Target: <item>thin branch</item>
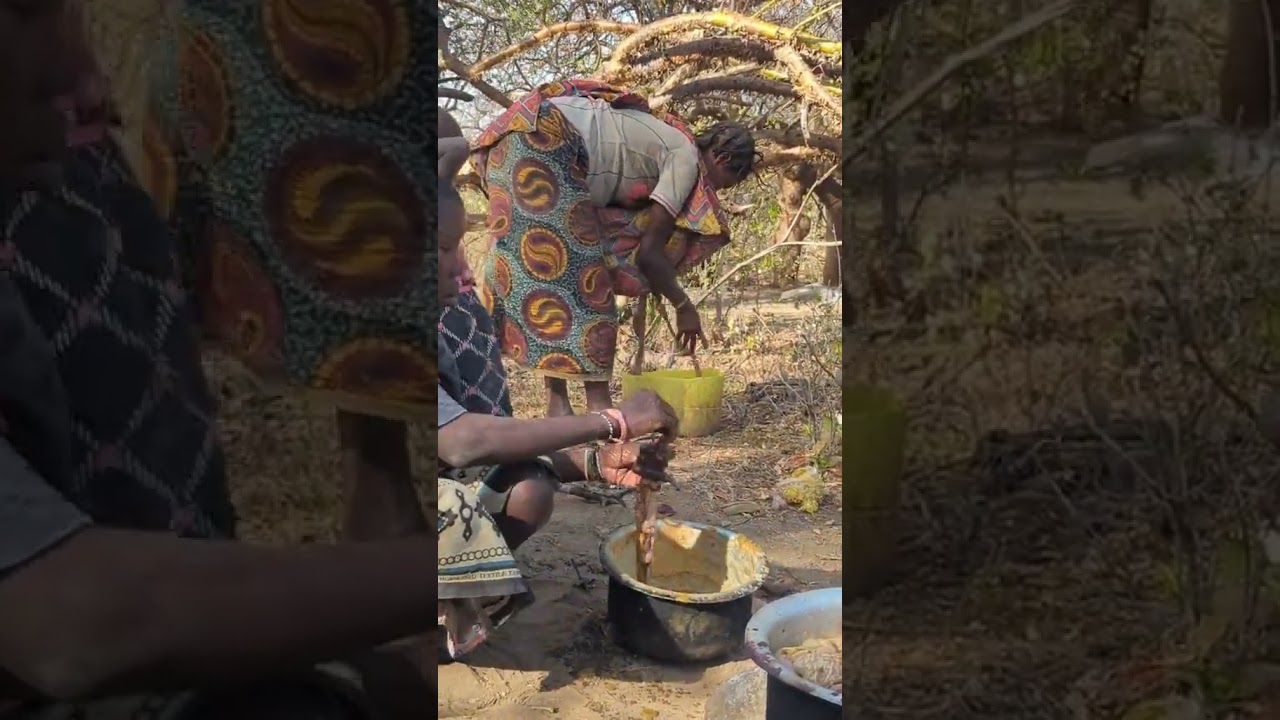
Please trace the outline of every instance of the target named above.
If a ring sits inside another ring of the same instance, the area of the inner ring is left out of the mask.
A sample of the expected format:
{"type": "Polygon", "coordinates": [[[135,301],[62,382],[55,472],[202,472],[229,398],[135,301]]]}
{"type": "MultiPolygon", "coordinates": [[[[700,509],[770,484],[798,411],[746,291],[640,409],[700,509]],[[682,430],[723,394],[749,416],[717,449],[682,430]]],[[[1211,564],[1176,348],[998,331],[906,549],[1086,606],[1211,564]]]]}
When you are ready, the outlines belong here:
{"type": "Polygon", "coordinates": [[[1206,352],[1199,343],[1183,308],[1179,303],[1175,302],[1174,293],[1162,282],[1156,281],[1152,284],[1171,313],[1181,344],[1190,351],[1196,365],[1203,374],[1236,409],[1247,417],[1256,425],[1260,418],[1259,411],[1235,389],[1208,357],[1206,352]]]}
{"type": "Polygon", "coordinates": [[[452,72],[464,81],[470,84],[488,98],[503,108],[510,106],[511,100],[505,93],[481,78],[472,77],[468,67],[448,50],[440,48],[440,56],[444,63],[446,69],[452,72]]]}
{"type": "Polygon", "coordinates": [[[588,32],[627,35],[637,31],[641,28],[634,24],[600,20],[585,20],[559,23],[542,28],[527,38],[494,53],[478,61],[471,66],[470,71],[473,76],[477,77],[494,68],[516,58],[520,55],[562,35],[588,32]]]}
{"type": "Polygon", "coordinates": [[[784,241],[769,246],[736,265],[715,281],[693,305],[698,306],[702,305],[711,295],[714,291],[738,273],[778,250],[788,247],[839,247],[843,243],[828,241],[784,241]]]}
{"type": "Polygon", "coordinates": [[[466,11],[486,20],[490,22],[498,22],[497,18],[481,10],[476,6],[462,0],[442,0],[439,4],[452,6],[466,11]]]}
{"type": "Polygon", "coordinates": [[[879,137],[953,75],[965,67],[994,53],[1006,45],[1030,34],[1064,16],[1076,8],[1077,0],[1060,0],[1028,15],[978,44],[951,56],[940,67],[896,101],[862,133],[844,147],[844,161],[847,165],[867,150],[879,137]]]}

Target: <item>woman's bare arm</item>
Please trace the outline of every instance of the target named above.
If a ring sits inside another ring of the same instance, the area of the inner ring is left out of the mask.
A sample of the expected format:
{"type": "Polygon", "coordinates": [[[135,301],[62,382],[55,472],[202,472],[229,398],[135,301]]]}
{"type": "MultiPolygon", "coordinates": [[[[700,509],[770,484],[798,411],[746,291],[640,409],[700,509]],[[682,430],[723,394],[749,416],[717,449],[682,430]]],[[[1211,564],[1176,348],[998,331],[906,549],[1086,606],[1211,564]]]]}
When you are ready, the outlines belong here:
{"type": "Polygon", "coordinates": [[[688,296],[680,285],[673,265],[665,254],[665,247],[676,227],[675,218],[666,208],[659,203],[653,202],[643,212],[649,213],[649,221],[638,247],[636,255],[636,264],[648,281],[653,291],[663,296],[677,308],[688,302],[688,296]]]}
{"type": "Polygon", "coordinates": [[[335,417],[342,451],[346,490],[344,537],[349,540],[365,541],[425,534],[430,528],[413,482],[407,423],[398,420],[338,410],[335,417]]]}
{"type": "Polygon", "coordinates": [[[520,462],[594,441],[610,438],[610,427],[607,420],[596,414],[590,414],[548,418],[523,419],[466,413],[440,427],[438,433],[438,450],[440,461],[457,468],[520,462]]]}
{"type": "Polygon", "coordinates": [[[335,658],[432,628],[435,596],[435,536],[371,543],[273,549],[220,541],[184,540],[161,534],[88,527],[0,579],[0,666],[37,695],[65,701],[104,694],[200,686],[253,678],[335,658]]]}

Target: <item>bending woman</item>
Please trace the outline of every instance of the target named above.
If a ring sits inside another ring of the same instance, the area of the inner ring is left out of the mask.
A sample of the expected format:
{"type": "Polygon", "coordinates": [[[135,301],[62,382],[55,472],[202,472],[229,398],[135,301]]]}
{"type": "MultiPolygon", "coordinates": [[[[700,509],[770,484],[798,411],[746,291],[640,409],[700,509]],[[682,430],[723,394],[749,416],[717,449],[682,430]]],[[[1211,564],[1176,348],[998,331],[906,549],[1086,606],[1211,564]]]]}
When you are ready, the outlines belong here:
{"type": "Polygon", "coordinates": [[[652,433],[675,434],[678,425],[672,409],[651,393],[639,393],[618,408],[576,417],[521,420],[510,417],[510,406],[498,399],[508,396],[500,361],[489,353],[490,343],[463,357],[447,338],[471,337],[490,320],[478,302],[459,306],[459,277],[467,274],[461,252],[466,213],[451,180],[466,157],[466,142],[440,139],[439,233],[441,332],[439,336],[438,449],[440,477],[437,488],[439,623],[445,632],[440,661],[456,659],[482,643],[489,633],[532,599],[511,553],[550,520],[556,486],[562,480],[590,480],[634,487],[644,478],[662,480],[669,457],[667,442],[636,443],[633,439],[652,433]]]}
{"type": "Polygon", "coordinates": [[[652,112],[644,98],[593,81],[575,80],[547,84],[509,109],[479,136],[473,159],[482,187],[491,199],[488,224],[495,256],[487,272],[493,313],[500,325],[504,355],[545,378],[548,416],[572,415],[566,381],[584,381],[589,411],[612,407],[609,386],[617,349],[617,294],[636,298],[656,291],[676,308],[678,344],[688,354],[706,342],[698,312],[676,278],[728,243],[728,225],[715,193],[748,178],[756,159],[754,140],[745,126],[720,122],[695,138],[675,117],[652,112]]]}

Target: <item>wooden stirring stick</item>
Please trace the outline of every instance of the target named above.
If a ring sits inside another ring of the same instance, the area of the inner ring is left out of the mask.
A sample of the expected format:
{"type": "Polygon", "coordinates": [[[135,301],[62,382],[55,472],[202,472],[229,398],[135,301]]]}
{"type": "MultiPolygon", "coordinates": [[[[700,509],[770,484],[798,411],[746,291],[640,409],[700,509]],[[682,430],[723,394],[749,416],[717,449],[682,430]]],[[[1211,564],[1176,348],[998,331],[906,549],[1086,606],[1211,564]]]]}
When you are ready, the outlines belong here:
{"type": "MultiPolygon", "coordinates": [[[[661,484],[675,484],[668,478],[661,483],[644,479],[636,489],[635,519],[636,533],[636,580],[647,585],[656,534],[656,524],[658,504],[655,495],[661,484]]],[[[665,439],[657,433],[636,439],[641,442],[661,442],[665,439]]]]}

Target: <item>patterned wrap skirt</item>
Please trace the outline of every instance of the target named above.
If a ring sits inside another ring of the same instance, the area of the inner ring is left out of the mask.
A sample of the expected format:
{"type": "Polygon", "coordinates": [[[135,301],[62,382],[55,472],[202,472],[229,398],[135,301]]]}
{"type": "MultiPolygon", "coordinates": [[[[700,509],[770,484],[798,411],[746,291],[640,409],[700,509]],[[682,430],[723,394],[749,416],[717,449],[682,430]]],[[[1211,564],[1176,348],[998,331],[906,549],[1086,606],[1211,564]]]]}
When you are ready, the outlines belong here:
{"type": "Polygon", "coordinates": [[[206,339],[269,382],[314,393],[332,405],[353,411],[430,422],[434,417],[437,325],[436,176],[435,9],[414,0],[337,0],[313,5],[292,0],[183,0],[177,31],[152,84],[156,105],[143,144],[142,174],[157,203],[176,225],[206,339]]]}

